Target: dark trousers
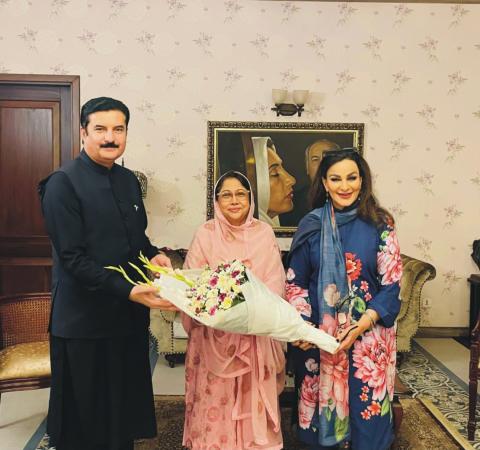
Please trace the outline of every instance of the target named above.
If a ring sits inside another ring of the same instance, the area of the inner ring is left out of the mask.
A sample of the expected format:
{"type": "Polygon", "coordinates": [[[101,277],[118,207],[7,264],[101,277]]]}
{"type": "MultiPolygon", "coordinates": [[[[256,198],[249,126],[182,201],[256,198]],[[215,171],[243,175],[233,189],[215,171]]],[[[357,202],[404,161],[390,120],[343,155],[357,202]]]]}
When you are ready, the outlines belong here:
{"type": "Polygon", "coordinates": [[[156,436],[156,426],[148,351],[148,333],[105,339],[68,339],[51,336],[50,342],[52,375],[52,382],[47,423],[47,432],[50,437],[50,445],[55,446],[57,450],[133,450],[133,440],[139,438],[148,438],[156,436]]]}

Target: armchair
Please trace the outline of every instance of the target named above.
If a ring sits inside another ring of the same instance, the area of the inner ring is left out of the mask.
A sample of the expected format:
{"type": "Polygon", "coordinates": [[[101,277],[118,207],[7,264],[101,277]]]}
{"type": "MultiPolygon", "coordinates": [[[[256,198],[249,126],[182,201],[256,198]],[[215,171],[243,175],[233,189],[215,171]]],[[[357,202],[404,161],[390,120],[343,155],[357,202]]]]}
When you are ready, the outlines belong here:
{"type": "Polygon", "coordinates": [[[19,294],[0,297],[0,399],[3,392],[34,389],[49,387],[51,378],[48,333],[48,324],[50,312],[51,293],[37,293],[35,294],[19,294]]]}
{"type": "Polygon", "coordinates": [[[411,341],[418,329],[420,322],[421,293],[424,285],[427,281],[434,279],[436,275],[436,269],[429,263],[402,254],[403,272],[400,295],[401,297],[401,308],[397,320],[397,352],[409,352],[411,349],[411,341]]]}

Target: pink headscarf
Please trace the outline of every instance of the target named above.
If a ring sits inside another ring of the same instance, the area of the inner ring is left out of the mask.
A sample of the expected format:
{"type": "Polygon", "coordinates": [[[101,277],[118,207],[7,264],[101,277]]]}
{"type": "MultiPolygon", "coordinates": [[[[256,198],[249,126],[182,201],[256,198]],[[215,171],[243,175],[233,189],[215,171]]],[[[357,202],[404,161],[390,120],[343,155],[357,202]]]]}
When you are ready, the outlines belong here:
{"type": "MultiPolygon", "coordinates": [[[[209,370],[217,376],[223,378],[237,378],[238,386],[232,420],[250,419],[242,431],[246,440],[261,445],[268,443],[267,434],[267,423],[269,418],[273,424],[275,433],[280,429],[280,421],[278,405],[278,395],[283,388],[284,378],[284,355],[280,343],[269,338],[226,333],[203,327],[202,343],[198,346],[209,370]]],[[[285,275],[280,256],[280,251],[271,227],[253,217],[254,205],[252,190],[250,187],[250,207],[245,223],[239,226],[231,225],[221,212],[218,202],[214,199],[214,219],[208,221],[198,229],[191,245],[184,264],[184,268],[199,268],[208,265],[214,269],[220,263],[234,259],[242,261],[261,280],[274,292],[282,296],[284,292],[285,275]]],[[[184,326],[189,334],[196,325],[184,314],[184,326]]],[[[220,178],[215,187],[224,179],[220,178]]]]}

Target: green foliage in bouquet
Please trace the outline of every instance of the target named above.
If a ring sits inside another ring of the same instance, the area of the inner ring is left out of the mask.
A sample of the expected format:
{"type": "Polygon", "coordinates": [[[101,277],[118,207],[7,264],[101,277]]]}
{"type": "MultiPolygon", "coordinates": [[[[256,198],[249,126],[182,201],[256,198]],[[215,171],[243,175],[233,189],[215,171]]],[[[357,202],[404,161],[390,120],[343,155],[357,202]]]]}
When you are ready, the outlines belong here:
{"type": "MultiPolygon", "coordinates": [[[[173,277],[185,283],[192,288],[194,282],[185,277],[179,269],[175,270],[171,268],[159,266],[151,263],[141,252],[138,258],[142,263],[144,268],[151,272],[173,277]]],[[[133,285],[146,285],[155,286],[155,284],[145,273],[140,267],[130,262],[128,263],[140,276],[143,281],[133,281],[122,266],[107,266],[106,269],[112,270],[118,272],[129,282],[133,285]]]]}

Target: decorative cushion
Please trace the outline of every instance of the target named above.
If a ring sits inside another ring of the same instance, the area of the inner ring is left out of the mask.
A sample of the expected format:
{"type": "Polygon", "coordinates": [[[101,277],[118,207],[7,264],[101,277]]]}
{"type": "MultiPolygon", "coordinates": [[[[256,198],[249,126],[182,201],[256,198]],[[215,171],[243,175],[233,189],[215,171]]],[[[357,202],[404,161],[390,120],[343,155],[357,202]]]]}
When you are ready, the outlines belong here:
{"type": "Polygon", "coordinates": [[[43,341],[41,342],[26,343],[9,346],[0,351],[0,381],[10,380],[18,378],[47,377],[51,375],[49,348],[49,341],[43,341]]]}

